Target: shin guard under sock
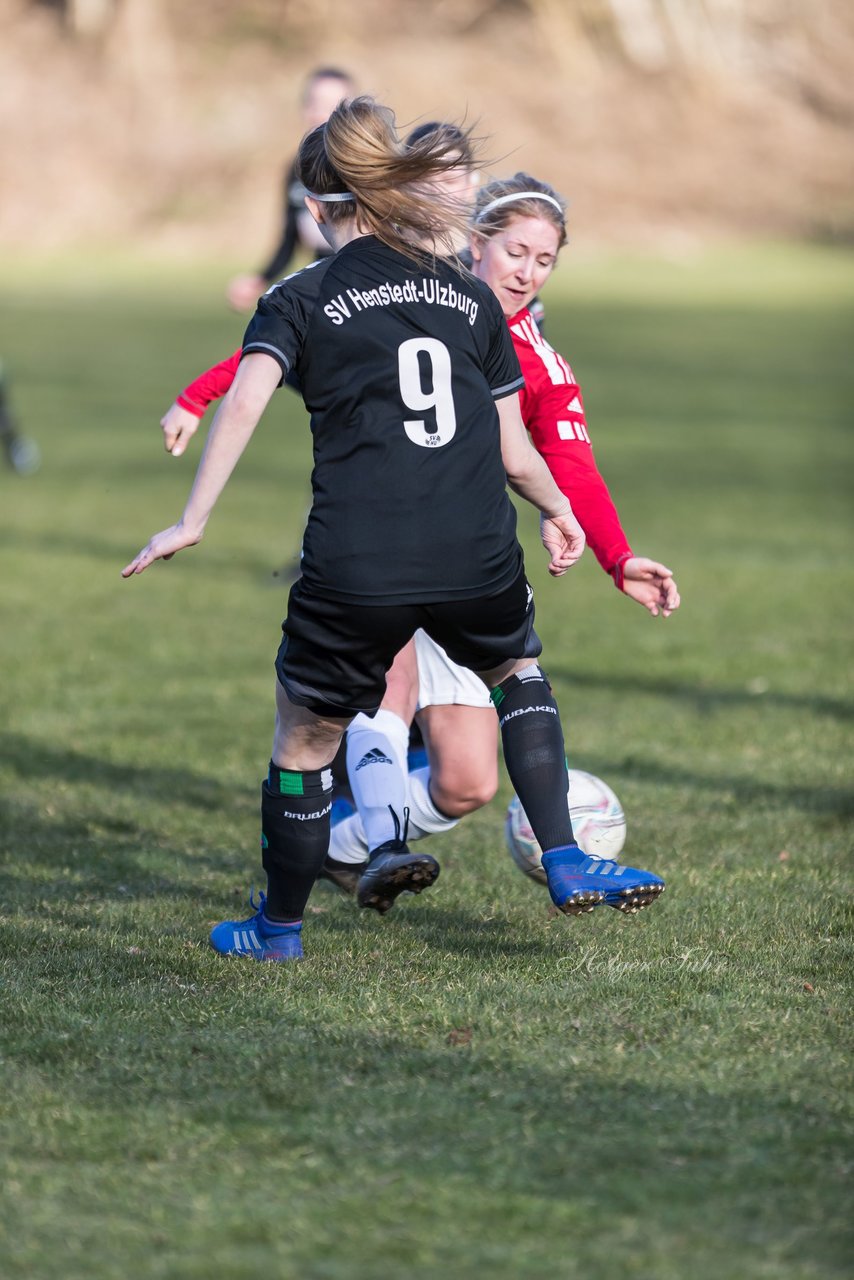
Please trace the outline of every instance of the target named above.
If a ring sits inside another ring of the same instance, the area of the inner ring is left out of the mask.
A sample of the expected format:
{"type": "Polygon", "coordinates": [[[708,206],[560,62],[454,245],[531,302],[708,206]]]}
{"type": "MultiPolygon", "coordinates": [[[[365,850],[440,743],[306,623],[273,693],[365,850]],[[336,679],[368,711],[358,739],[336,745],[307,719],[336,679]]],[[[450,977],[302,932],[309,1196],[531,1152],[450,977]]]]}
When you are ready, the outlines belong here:
{"type": "Polygon", "coordinates": [[[268,777],[262,785],[261,813],[262,817],[262,863],[267,876],[267,898],[264,913],[271,922],[297,921],[301,919],[310,893],[319,873],[329,846],[332,776],[330,768],[305,772],[280,769],[271,763],[268,777]]]}
{"type": "Polygon", "coordinates": [[[393,712],[381,708],[374,716],[357,715],[347,730],[347,769],[351,790],[361,821],[368,850],[373,850],[394,837],[394,825],[390,810],[402,821],[404,810],[408,804],[407,754],[409,735],[408,725],[393,712]]]}
{"type": "Polygon", "coordinates": [[[567,776],[562,729],[558,709],[546,677],[538,665],[534,664],[507,678],[490,693],[498,714],[505,761],[509,776],[542,851],[573,844],[574,839],[567,801],[567,776]]]}

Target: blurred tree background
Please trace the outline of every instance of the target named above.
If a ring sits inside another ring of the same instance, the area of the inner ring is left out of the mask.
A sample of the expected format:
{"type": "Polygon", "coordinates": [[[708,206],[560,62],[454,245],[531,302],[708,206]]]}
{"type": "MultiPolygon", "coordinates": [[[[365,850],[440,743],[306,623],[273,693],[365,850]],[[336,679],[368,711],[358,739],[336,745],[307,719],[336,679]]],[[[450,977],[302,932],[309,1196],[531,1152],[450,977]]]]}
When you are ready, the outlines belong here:
{"type": "Polygon", "coordinates": [[[298,99],[304,73],[320,63],[350,68],[362,88],[394,106],[402,123],[438,117],[473,120],[489,138],[490,168],[497,173],[524,167],[552,180],[571,200],[573,233],[578,243],[678,249],[721,236],[775,236],[847,241],[854,239],[854,6],[847,0],[398,0],[50,0],[0,0],[0,137],[4,198],[0,207],[0,246],[44,248],[100,243],[145,245],[182,253],[262,254],[276,235],[281,171],[299,136],[298,99]]]}

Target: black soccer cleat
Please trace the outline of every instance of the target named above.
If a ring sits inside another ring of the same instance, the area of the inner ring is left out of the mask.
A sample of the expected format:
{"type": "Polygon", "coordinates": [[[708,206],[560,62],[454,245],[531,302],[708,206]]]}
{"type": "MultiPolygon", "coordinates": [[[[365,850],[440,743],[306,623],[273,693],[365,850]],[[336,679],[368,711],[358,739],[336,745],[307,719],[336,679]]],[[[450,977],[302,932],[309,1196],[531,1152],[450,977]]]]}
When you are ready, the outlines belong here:
{"type": "Polygon", "coordinates": [[[373,909],[384,915],[393,905],[396,899],[403,892],[419,893],[433,884],[439,875],[440,865],[431,855],[411,852],[402,840],[390,840],[374,850],[363,873],[358,881],[357,900],[360,907],[373,909]]]}
{"type": "Polygon", "coordinates": [[[409,809],[405,808],[403,829],[393,808],[389,806],[394,824],[395,838],[384,843],[371,852],[367,865],[359,879],[356,897],[360,907],[373,909],[384,915],[393,905],[396,899],[403,892],[419,893],[433,884],[440,873],[439,863],[430,854],[412,854],[405,842],[409,819],[409,809]]]}
{"type": "Polygon", "coordinates": [[[367,861],[348,864],[332,859],[328,855],[319,873],[319,878],[330,882],[347,895],[354,896],[357,891],[360,879],[368,865],[367,861]]]}

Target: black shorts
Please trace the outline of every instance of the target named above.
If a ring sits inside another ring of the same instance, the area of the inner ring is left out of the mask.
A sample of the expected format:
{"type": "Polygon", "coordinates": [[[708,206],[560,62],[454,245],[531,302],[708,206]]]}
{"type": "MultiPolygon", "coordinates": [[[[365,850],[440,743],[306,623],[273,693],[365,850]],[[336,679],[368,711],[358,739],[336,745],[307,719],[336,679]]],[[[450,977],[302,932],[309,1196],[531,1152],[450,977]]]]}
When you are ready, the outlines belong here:
{"type": "Polygon", "coordinates": [[[374,714],[386,691],[386,674],[397,654],[421,627],[447,652],[451,660],[476,672],[490,670],[511,659],[539,657],[543,647],[534,629],[533,593],[522,569],[512,585],[494,596],[431,604],[357,605],[323,598],[305,588],[301,579],[291,589],[276,666],[278,678],[291,701],[320,715],[348,718],[360,712],[374,714]]]}

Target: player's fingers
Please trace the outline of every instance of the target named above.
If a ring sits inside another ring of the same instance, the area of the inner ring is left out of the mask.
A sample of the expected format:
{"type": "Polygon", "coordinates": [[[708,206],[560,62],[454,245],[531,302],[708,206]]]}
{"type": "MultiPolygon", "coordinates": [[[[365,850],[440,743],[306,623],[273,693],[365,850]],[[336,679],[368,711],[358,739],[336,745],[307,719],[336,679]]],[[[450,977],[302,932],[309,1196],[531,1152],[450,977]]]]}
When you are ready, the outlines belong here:
{"type": "Polygon", "coordinates": [[[574,562],[574,558],[571,552],[566,547],[560,550],[552,553],[550,558],[549,571],[553,576],[562,576],[574,562]]]}
{"type": "Polygon", "coordinates": [[[152,540],[121,573],[124,578],[141,573],[155,561],[159,559],[171,558],[175,553],[171,552],[165,555],[158,549],[157,540],[152,540]]]}
{"type": "Polygon", "coordinates": [[[197,429],[198,423],[183,423],[179,428],[176,434],[175,444],[172,450],[173,456],[177,457],[182,456],[197,429]]]}
{"type": "Polygon", "coordinates": [[[658,562],[643,557],[638,559],[638,567],[643,573],[645,577],[654,577],[664,579],[668,579],[672,578],[672,571],[664,565],[658,562]]]}
{"type": "Polygon", "coordinates": [[[141,552],[137,557],[126,566],[121,572],[122,578],[127,578],[143,571],[149,562],[145,557],[145,553],[141,552]]]}
{"type": "Polygon", "coordinates": [[[171,452],[178,433],[170,419],[170,412],[168,412],[160,419],[160,425],[163,431],[164,447],[167,452],[171,452]]]}
{"type": "Polygon", "coordinates": [[[676,588],[674,583],[670,582],[662,589],[661,596],[661,606],[662,616],[666,618],[670,616],[679,606],[681,602],[678,590],[676,588]]]}
{"type": "Polygon", "coordinates": [[[641,558],[635,561],[626,576],[636,581],[653,582],[660,585],[671,578],[671,573],[666,567],[658,563],[641,558]]]}

